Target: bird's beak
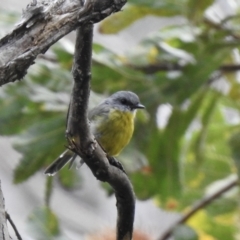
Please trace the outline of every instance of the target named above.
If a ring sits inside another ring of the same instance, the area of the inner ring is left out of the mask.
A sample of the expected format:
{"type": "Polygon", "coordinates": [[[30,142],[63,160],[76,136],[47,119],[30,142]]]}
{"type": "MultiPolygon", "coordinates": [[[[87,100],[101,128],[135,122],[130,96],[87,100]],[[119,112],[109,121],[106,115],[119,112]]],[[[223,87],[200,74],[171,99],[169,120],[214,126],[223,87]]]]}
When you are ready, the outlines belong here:
{"type": "Polygon", "coordinates": [[[145,106],[139,103],[134,107],[137,109],[144,109],[145,107],[145,106]]]}

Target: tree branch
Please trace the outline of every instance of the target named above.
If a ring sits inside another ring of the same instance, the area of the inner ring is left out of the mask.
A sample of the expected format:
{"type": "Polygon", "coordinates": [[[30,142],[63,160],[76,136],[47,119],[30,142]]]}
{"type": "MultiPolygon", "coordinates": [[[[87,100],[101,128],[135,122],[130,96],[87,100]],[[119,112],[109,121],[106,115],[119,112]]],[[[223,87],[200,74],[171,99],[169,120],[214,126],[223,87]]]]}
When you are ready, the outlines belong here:
{"type": "MultiPolygon", "coordinates": [[[[184,69],[184,66],[181,65],[177,63],[172,63],[164,62],[166,63],[161,63],[151,64],[143,66],[139,66],[129,65],[128,66],[134,69],[139,70],[147,74],[153,74],[159,71],[180,71],[184,69]]],[[[232,72],[239,71],[240,69],[240,65],[238,64],[231,64],[227,65],[223,65],[221,66],[217,69],[215,70],[218,70],[222,72],[232,72]]]]}
{"type": "Polygon", "coordinates": [[[13,31],[0,40],[0,86],[7,83],[22,79],[27,72],[27,69],[33,64],[37,56],[41,53],[45,53],[51,45],[52,45],[65,35],[74,30],[79,26],[90,22],[93,23],[100,21],[111,14],[120,10],[126,2],[126,0],[86,0],[85,4],[82,6],[80,0],[66,0],[50,1],[52,0],[39,1],[33,0],[33,2],[27,6],[23,13],[22,20],[13,31]]]}
{"type": "Polygon", "coordinates": [[[10,240],[10,238],[8,230],[6,221],[5,206],[4,199],[1,187],[1,181],[0,184],[0,239],[3,240],[10,240]]]}
{"type": "Polygon", "coordinates": [[[161,240],[165,240],[169,238],[172,234],[177,225],[181,224],[185,222],[196,213],[196,212],[210,204],[224,193],[228,191],[235,186],[237,186],[239,182],[238,178],[237,180],[232,181],[220,189],[215,193],[210,196],[203,199],[197,203],[185,214],[172,226],[159,238],[161,240]]]}
{"type": "Polygon", "coordinates": [[[8,213],[6,211],[5,215],[6,213],[6,217],[8,221],[11,225],[16,235],[18,240],[22,240],[22,238],[18,231],[16,226],[8,213]]]}
{"type": "Polygon", "coordinates": [[[117,201],[118,218],[117,223],[117,240],[128,240],[132,239],[135,205],[135,196],[130,182],[126,174],[122,171],[114,166],[110,165],[105,153],[95,140],[89,128],[89,121],[87,117],[88,101],[90,90],[91,66],[92,36],[92,24],[87,24],[77,28],[77,36],[75,50],[73,70],[74,85],[69,108],[66,136],[69,142],[70,148],[78,154],[85,162],[89,167],[94,175],[98,180],[108,182],[114,189],[117,201]]]}

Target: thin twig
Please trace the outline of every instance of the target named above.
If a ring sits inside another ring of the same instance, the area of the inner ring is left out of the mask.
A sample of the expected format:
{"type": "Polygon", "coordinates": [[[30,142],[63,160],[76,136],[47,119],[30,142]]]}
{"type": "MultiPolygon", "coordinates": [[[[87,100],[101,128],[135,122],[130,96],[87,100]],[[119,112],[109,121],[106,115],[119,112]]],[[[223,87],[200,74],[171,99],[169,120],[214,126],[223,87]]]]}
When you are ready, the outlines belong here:
{"type": "Polygon", "coordinates": [[[185,222],[196,213],[196,212],[210,204],[224,193],[228,191],[238,184],[238,179],[232,181],[218,191],[212,195],[203,199],[194,205],[191,210],[190,210],[185,214],[176,222],[175,221],[174,225],[169,228],[159,239],[160,240],[165,240],[171,236],[176,226],[185,222]]]}
{"type": "MultiPolygon", "coordinates": [[[[181,65],[177,63],[165,62],[166,63],[161,63],[151,64],[143,66],[139,66],[129,65],[127,66],[140,71],[141,71],[147,74],[153,74],[159,71],[180,71],[184,69],[184,66],[181,65]]],[[[217,69],[215,70],[218,70],[222,72],[227,72],[225,73],[231,72],[240,71],[240,64],[225,64],[227,65],[222,65],[217,69]]]]}
{"type": "Polygon", "coordinates": [[[235,39],[238,40],[240,40],[240,36],[234,32],[234,29],[227,28],[227,27],[223,25],[225,25],[223,21],[223,24],[222,22],[220,23],[216,23],[207,18],[204,18],[204,22],[210,26],[211,28],[219,30],[224,31],[229,35],[235,39]]]}
{"type": "MultiPolygon", "coordinates": [[[[135,69],[143,72],[146,74],[153,74],[159,71],[180,71],[184,69],[184,66],[181,65],[177,63],[165,62],[163,63],[158,63],[141,66],[136,66],[132,64],[127,64],[127,67],[135,69]]],[[[219,67],[219,68],[215,70],[218,70],[224,73],[229,73],[233,72],[240,71],[240,64],[225,64],[220,66],[219,67]]],[[[58,62],[57,58],[48,56],[46,55],[40,54],[38,57],[38,59],[42,59],[53,63],[57,63],[58,62]]]]}
{"type": "Polygon", "coordinates": [[[22,240],[22,238],[17,229],[16,226],[10,216],[7,212],[5,212],[6,218],[12,227],[13,228],[18,240],[22,240]]]}

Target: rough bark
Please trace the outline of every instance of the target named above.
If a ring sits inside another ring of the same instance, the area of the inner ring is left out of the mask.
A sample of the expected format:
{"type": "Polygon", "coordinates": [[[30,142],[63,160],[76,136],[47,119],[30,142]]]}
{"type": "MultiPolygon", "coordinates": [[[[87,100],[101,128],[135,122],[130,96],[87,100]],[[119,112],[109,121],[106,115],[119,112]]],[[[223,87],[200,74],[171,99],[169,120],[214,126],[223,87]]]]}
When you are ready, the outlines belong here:
{"type": "Polygon", "coordinates": [[[27,74],[27,69],[31,66],[38,55],[47,51],[51,45],[52,45],[64,36],[74,30],[79,26],[83,25],[90,22],[93,23],[100,21],[114,12],[119,11],[126,2],[126,0],[87,0],[83,6],[80,0],[63,0],[53,1],[49,0],[39,1],[33,0],[33,2],[29,4],[23,12],[22,19],[13,31],[0,40],[0,86],[7,83],[22,79],[27,74]]]}

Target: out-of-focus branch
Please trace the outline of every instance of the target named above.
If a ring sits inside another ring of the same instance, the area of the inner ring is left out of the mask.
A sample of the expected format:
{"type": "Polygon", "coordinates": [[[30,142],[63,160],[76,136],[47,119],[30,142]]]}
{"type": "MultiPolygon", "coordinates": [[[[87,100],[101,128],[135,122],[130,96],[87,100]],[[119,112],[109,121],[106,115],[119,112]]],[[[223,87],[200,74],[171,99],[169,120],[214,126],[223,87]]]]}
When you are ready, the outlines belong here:
{"type": "Polygon", "coordinates": [[[234,31],[235,30],[226,26],[227,21],[236,17],[239,17],[236,15],[234,16],[228,17],[224,19],[219,23],[214,22],[207,18],[204,18],[204,22],[209,26],[214,29],[223,31],[227,33],[228,35],[229,36],[230,36],[235,39],[239,41],[240,40],[240,36],[234,31]]]}
{"type": "Polygon", "coordinates": [[[224,193],[228,191],[237,185],[239,181],[237,178],[236,180],[232,180],[232,181],[220,189],[215,193],[210,196],[203,199],[198,202],[185,214],[172,226],[158,239],[161,240],[167,240],[172,234],[177,225],[182,224],[185,222],[196,213],[196,212],[210,204],[224,193]]]}
{"type": "MultiPolygon", "coordinates": [[[[139,70],[147,74],[153,74],[159,71],[181,71],[184,67],[177,63],[172,63],[164,62],[166,63],[153,64],[142,66],[126,65],[129,67],[134,69],[139,70]]],[[[229,73],[237,71],[240,71],[240,64],[224,64],[226,65],[222,65],[217,69],[215,70],[219,70],[222,73],[229,73]]],[[[51,57],[44,55],[39,55],[39,58],[50,62],[57,63],[57,59],[53,57],[51,57]]]]}
{"type": "Polygon", "coordinates": [[[6,218],[11,225],[16,235],[18,240],[22,240],[22,238],[19,232],[18,231],[17,227],[16,226],[8,213],[6,211],[6,218]]]}
{"type": "MultiPolygon", "coordinates": [[[[177,63],[169,63],[165,62],[165,63],[152,64],[143,66],[139,66],[129,65],[129,67],[139,70],[147,74],[153,74],[159,71],[179,71],[184,69],[184,66],[181,65],[177,63]]],[[[238,64],[231,64],[227,65],[223,65],[219,67],[220,68],[215,70],[219,70],[222,72],[231,72],[240,71],[240,65],[238,64]]]]}
{"type": "Polygon", "coordinates": [[[74,80],[74,85],[72,93],[68,116],[66,135],[69,142],[69,148],[80,156],[89,167],[96,178],[101,181],[108,182],[114,189],[117,201],[118,218],[117,223],[117,240],[131,240],[132,238],[133,227],[135,207],[135,196],[130,182],[126,174],[119,169],[109,164],[106,154],[95,140],[89,128],[89,123],[87,115],[88,107],[88,101],[90,90],[91,68],[92,36],[93,24],[87,24],[77,28],[77,36],[75,50],[73,69],[72,71],[74,80]]]}
{"type": "Polygon", "coordinates": [[[86,0],[85,4],[82,6],[80,0],[65,0],[51,1],[53,0],[38,1],[34,0],[31,4],[29,4],[23,12],[22,20],[13,31],[0,40],[0,86],[7,83],[22,79],[27,72],[27,69],[31,66],[38,55],[46,52],[51,45],[70,32],[76,29],[79,25],[98,22],[113,13],[119,11],[126,2],[126,0],[86,0]]]}

